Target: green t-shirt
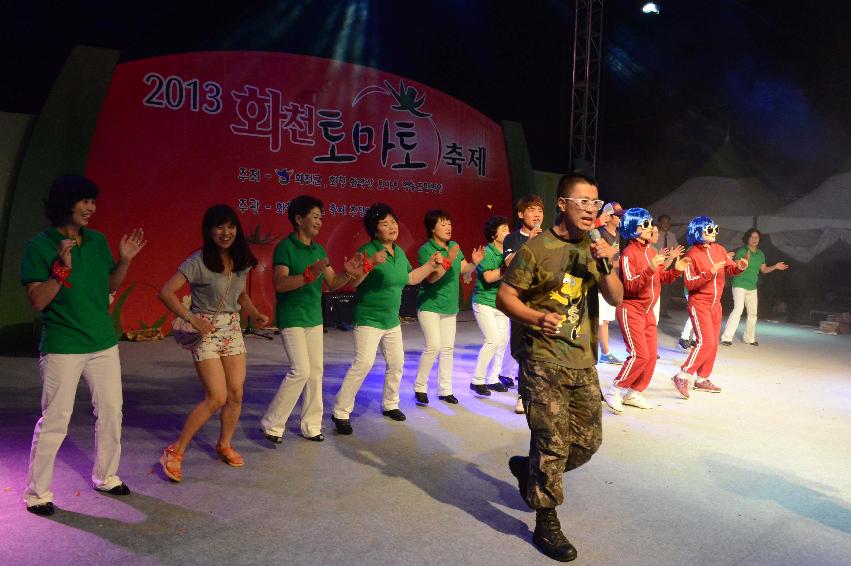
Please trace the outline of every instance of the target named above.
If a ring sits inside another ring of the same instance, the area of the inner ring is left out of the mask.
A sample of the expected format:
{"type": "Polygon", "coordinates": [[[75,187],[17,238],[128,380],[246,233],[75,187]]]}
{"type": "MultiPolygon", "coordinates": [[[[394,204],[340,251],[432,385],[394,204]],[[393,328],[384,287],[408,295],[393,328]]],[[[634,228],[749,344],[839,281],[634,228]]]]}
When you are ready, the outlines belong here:
{"type": "Polygon", "coordinates": [[[590,248],[591,243],[587,234],[577,241],[571,241],[560,238],[550,229],[531,239],[518,250],[503,280],[518,290],[522,301],[531,308],[543,312],[559,312],[567,317],[558,336],[546,336],[538,326],[512,324],[512,353],[515,358],[544,361],[575,369],[587,369],[597,364],[598,298],[597,287],[603,276],[599,273],[590,248]]]}
{"type": "MultiPolygon", "coordinates": [[[[749,253],[748,266],[744,272],[732,278],[731,286],[742,288],[746,290],[756,290],[761,267],[765,262],[765,257],[762,251],[758,249],[749,253]]],[[[741,259],[749,252],[749,248],[745,246],[736,250],[734,257],[735,260],[741,259]]]]}
{"type": "MultiPolygon", "coordinates": [[[[460,248],[450,268],[445,275],[432,284],[424,280],[418,294],[417,304],[418,310],[448,315],[457,314],[459,310],[459,284],[462,265],[464,258],[460,248]]],[[[449,241],[447,249],[439,246],[433,239],[429,239],[418,251],[419,266],[427,263],[433,254],[439,251],[444,258],[448,257],[449,251],[458,242],[449,241]]]]}
{"type": "MultiPolygon", "coordinates": [[[[291,291],[276,293],[276,323],[279,328],[301,327],[305,328],[323,325],[321,298],[323,279],[323,275],[319,274],[314,281],[291,291]]],[[[289,275],[302,274],[308,266],[327,256],[323,247],[315,241],[306,246],[293,231],[287,238],[280,241],[276,246],[273,257],[273,266],[283,265],[289,268],[289,275]]]]}
{"type": "MultiPolygon", "coordinates": [[[[71,249],[72,272],[68,279],[71,288],[61,287],[57,295],[41,313],[42,330],[40,353],[82,354],[100,351],[116,345],[117,338],[109,311],[109,275],[116,266],[104,234],[81,227],[82,244],[71,249]]],[[[21,267],[21,281],[23,285],[49,280],[52,263],[57,259],[57,247],[66,237],[54,228],[48,228],[35,236],[27,245],[21,267]]]]}
{"type": "MultiPolygon", "coordinates": [[[[408,274],[412,268],[402,248],[394,244],[394,254],[387,253],[386,263],[377,264],[356,288],[354,316],[356,325],[368,326],[385,330],[393,328],[400,324],[399,312],[402,292],[408,281],[408,274]]],[[[385,249],[381,241],[373,240],[357,249],[367,257],[371,257],[377,252],[385,249]]]]}
{"type": "Polygon", "coordinates": [[[492,242],[485,249],[485,254],[481,263],[477,266],[476,273],[476,283],[472,302],[496,308],[496,296],[502,280],[499,280],[489,283],[484,280],[484,272],[499,269],[504,265],[502,252],[500,252],[492,242]]]}

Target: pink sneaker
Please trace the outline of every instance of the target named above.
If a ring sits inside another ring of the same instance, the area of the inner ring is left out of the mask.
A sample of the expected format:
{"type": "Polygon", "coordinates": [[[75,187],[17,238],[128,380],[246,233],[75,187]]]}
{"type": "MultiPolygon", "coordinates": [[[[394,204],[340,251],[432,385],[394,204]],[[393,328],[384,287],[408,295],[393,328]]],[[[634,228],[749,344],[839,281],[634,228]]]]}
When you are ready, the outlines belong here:
{"type": "Polygon", "coordinates": [[[715,385],[708,379],[702,381],[696,380],[693,389],[696,391],[700,391],[714,393],[719,393],[723,390],[721,388],[715,385]]]}
{"type": "Polygon", "coordinates": [[[689,399],[689,394],[688,390],[689,384],[689,380],[681,377],[677,374],[671,378],[674,385],[676,389],[683,399],[689,399]]]}

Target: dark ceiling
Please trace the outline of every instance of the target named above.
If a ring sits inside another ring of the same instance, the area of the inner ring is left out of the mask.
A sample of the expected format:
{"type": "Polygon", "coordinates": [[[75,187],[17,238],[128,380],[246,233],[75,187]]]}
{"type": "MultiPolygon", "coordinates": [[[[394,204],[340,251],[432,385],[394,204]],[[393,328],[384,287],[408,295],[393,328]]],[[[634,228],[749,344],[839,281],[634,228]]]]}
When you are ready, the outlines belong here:
{"type": "MultiPolygon", "coordinates": [[[[607,0],[604,15],[604,54],[597,173],[605,194],[640,205],[668,192],[700,169],[727,138],[744,167],[785,199],[805,193],[842,166],[851,156],[851,47],[848,31],[851,3],[762,1],[688,0],[663,2],[660,16],[643,15],[636,0],[607,0]]],[[[92,0],[85,2],[14,2],[3,8],[2,28],[4,88],[0,89],[0,110],[37,114],[72,46],[80,44],[119,49],[124,60],[176,52],[224,49],[282,51],[332,58],[372,66],[415,79],[455,96],[497,120],[511,120],[523,123],[535,168],[561,172],[568,167],[566,133],[568,128],[574,1],[444,0],[409,2],[380,0],[244,1],[237,3],[162,2],[128,3],[92,0]]]]}

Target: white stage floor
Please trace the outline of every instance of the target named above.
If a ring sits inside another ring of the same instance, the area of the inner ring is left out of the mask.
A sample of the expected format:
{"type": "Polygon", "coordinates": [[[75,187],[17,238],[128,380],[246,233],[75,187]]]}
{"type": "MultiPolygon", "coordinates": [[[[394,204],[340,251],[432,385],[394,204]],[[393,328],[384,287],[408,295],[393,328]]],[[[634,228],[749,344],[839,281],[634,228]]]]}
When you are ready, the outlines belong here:
{"type": "MultiPolygon", "coordinates": [[[[521,502],[505,461],[527,450],[528,432],[524,418],[513,413],[516,393],[495,393],[486,401],[473,397],[467,386],[482,336],[467,312],[458,323],[454,386],[461,405],[439,403],[433,371],[430,407],[414,406],[412,384],[423,337],[416,322],[403,324],[407,352],[401,407],[409,419],[401,424],[382,417],[379,403],[384,360],[379,357],[357,400],[351,437],[337,436],[330,421],[330,406],[353,352],[351,333],[332,330],[326,335],[325,443],[308,442],[298,435],[297,415],[290,418],[283,445],[273,450],[258,431],[259,418],[277,387],[285,367],[281,342],[249,338],[249,364],[244,411],[234,443],[247,460],[244,469],[231,469],[213,457],[219,423],[210,421],[186,455],[183,484],[165,481],[156,462],[162,448],[175,439],[186,415],[202,394],[189,358],[171,341],[121,344],[125,393],[125,421],[121,475],[134,494],[120,499],[96,494],[89,486],[93,438],[88,390],[81,386],[71,428],[57,460],[54,488],[58,512],[50,519],[27,514],[21,500],[30,437],[38,412],[40,388],[36,359],[3,357],[0,381],[0,474],[0,562],[8,564],[212,564],[552,564],[530,544],[535,515],[521,502]]],[[[678,319],[664,324],[657,373],[646,394],[656,407],[648,412],[628,407],[619,417],[605,410],[603,447],[589,463],[566,476],[566,502],[559,510],[565,533],[579,550],[578,564],[851,565],[851,336],[826,336],[796,325],[759,323],[759,348],[737,343],[720,351],[712,380],[725,390],[719,395],[696,393],[688,401],[677,397],[669,379],[686,355],[674,345],[678,319]]],[[[605,388],[618,368],[600,365],[601,382],[605,388]]],[[[615,324],[611,325],[613,352],[625,354],[615,324]]]]}

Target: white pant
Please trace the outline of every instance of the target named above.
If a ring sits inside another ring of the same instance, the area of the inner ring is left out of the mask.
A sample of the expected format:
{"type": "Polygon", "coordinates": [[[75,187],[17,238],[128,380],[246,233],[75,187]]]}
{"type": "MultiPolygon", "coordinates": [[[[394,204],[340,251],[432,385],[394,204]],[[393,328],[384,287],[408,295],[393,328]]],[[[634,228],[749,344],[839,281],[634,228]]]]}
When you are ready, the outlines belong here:
{"type": "Polygon", "coordinates": [[[355,397],[368,373],[374,365],[377,349],[380,345],[386,363],[382,399],[382,411],[397,409],[399,404],[399,388],[403,372],[404,358],[403,340],[401,326],[385,330],[367,326],[356,326],[353,332],[355,345],[355,360],[345,376],[335,399],[333,414],[336,419],[347,419],[354,408],[355,397]]]}
{"type": "Polygon", "coordinates": [[[418,311],[418,317],[425,339],[425,347],[421,355],[414,387],[415,392],[428,392],[428,379],[436,357],[439,352],[438,373],[438,396],[452,395],[453,354],[456,331],[456,321],[457,315],[448,315],[426,311],[418,311]]]}
{"type": "Polygon", "coordinates": [[[312,327],[299,327],[285,328],[281,330],[282,341],[290,362],[290,368],[261,421],[265,433],[275,436],[283,436],[286,423],[298,399],[304,391],[301,413],[301,432],[307,438],[321,434],[321,424],[323,411],[322,382],[324,368],[323,333],[322,324],[312,327]]]}
{"type": "Polygon", "coordinates": [[[498,309],[485,305],[473,303],[472,308],[479,327],[485,338],[483,345],[479,352],[475,369],[472,380],[473,384],[497,383],[502,370],[504,354],[508,343],[510,329],[509,318],[498,309]]]}
{"type": "Polygon", "coordinates": [[[50,489],[54,473],[54,467],[56,455],[66,435],[74,405],[77,388],[81,374],[85,379],[91,393],[95,418],[95,448],[96,456],[91,478],[94,488],[102,490],[109,490],[123,483],[117,475],[121,451],[122,403],[121,371],[118,347],[114,346],[105,350],[84,354],[65,354],[41,353],[39,364],[43,386],[41,402],[42,414],[34,429],[26,488],[24,496],[28,507],[53,501],[53,494],[50,489]]]}
{"type": "Polygon", "coordinates": [[[686,340],[691,340],[693,335],[693,324],[690,316],[687,316],[684,325],[683,329],[681,333],[681,339],[686,340]]]}
{"type": "Polygon", "coordinates": [[[722,341],[732,341],[738,327],[743,310],[747,309],[747,316],[745,329],[743,339],[745,343],[752,343],[756,341],[755,330],[756,330],[758,301],[757,290],[748,290],[738,287],[733,287],[732,290],[734,305],[729,317],[722,337],[722,341]]]}

